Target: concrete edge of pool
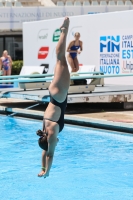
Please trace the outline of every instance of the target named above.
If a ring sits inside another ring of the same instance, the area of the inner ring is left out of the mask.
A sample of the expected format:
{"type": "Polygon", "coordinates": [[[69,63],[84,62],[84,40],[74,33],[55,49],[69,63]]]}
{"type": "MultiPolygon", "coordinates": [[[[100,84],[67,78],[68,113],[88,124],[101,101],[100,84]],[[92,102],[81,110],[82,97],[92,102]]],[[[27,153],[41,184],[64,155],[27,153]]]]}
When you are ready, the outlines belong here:
{"type": "MultiPolygon", "coordinates": [[[[65,123],[70,124],[83,126],[97,128],[111,130],[118,131],[122,132],[133,133],[133,124],[121,122],[117,122],[100,119],[87,117],[80,116],[65,115],[65,123]]],[[[12,108],[1,106],[0,107],[0,114],[11,115],[9,114],[16,113],[16,115],[15,116],[31,118],[35,119],[39,119],[41,120],[43,116],[44,112],[40,111],[32,110],[28,110],[17,108],[12,108]]]]}

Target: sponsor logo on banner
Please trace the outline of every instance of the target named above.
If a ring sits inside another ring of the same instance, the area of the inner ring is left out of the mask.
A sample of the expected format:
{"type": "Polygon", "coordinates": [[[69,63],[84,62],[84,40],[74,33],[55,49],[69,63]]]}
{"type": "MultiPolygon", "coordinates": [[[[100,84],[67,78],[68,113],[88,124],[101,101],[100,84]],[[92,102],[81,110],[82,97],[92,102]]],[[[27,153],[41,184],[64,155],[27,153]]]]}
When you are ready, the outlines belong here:
{"type": "Polygon", "coordinates": [[[53,34],[53,42],[58,42],[60,37],[60,33],[61,33],[60,29],[56,29],[53,34]]]}
{"type": "MultiPolygon", "coordinates": [[[[100,39],[99,60],[100,71],[101,71],[106,74],[110,74],[129,73],[133,73],[133,34],[131,34],[133,31],[133,30],[117,30],[117,33],[120,33],[118,34],[112,34],[100,35],[100,39]]],[[[115,31],[112,32],[116,32],[116,30],[115,31]]]]}
{"type": "Polygon", "coordinates": [[[38,59],[45,59],[48,55],[49,51],[49,47],[41,47],[38,52],[38,59]]]}
{"type": "Polygon", "coordinates": [[[133,73],[133,35],[131,34],[126,34],[124,35],[123,33],[121,41],[122,40],[121,44],[122,50],[121,56],[122,58],[122,73],[133,73]]]}
{"type": "Polygon", "coordinates": [[[38,33],[37,39],[38,38],[39,40],[43,40],[47,39],[48,35],[48,29],[41,29],[38,33]]]}
{"type": "Polygon", "coordinates": [[[49,64],[43,64],[45,63],[41,64],[40,66],[44,66],[44,69],[42,74],[44,74],[48,73],[49,68],[49,64]]]}
{"type": "Polygon", "coordinates": [[[133,60],[132,62],[127,60],[125,61],[123,61],[122,69],[122,73],[133,73],[133,60]]]}
{"type": "Polygon", "coordinates": [[[106,74],[119,74],[120,72],[120,35],[103,35],[101,36],[100,37],[100,54],[99,59],[100,71],[106,74]]]}

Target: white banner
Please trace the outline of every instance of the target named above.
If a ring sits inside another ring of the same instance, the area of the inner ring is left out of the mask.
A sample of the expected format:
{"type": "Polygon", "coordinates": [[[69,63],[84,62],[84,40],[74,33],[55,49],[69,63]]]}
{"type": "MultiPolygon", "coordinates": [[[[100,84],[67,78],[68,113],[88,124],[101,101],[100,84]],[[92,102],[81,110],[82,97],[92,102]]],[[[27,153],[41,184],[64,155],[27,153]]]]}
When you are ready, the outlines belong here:
{"type": "Polygon", "coordinates": [[[8,8],[4,7],[0,8],[0,28],[1,30],[10,29],[8,30],[22,29],[22,24],[23,22],[36,21],[47,19],[62,18],[60,17],[70,16],[74,16],[87,14],[91,14],[109,12],[119,10],[128,10],[133,9],[133,7],[131,6],[76,6],[78,7],[71,6],[57,7],[59,6],[55,7],[14,7],[8,8]]]}
{"type": "MultiPolygon", "coordinates": [[[[133,18],[133,11],[126,11],[122,12],[117,12],[105,14],[89,15],[70,17],[70,25],[67,40],[67,46],[70,41],[74,39],[74,33],[78,31],[81,35],[81,39],[83,42],[83,51],[78,57],[80,65],[95,65],[97,70],[98,71],[102,71],[106,74],[114,74],[129,73],[133,73],[133,24],[131,18],[133,18]]],[[[59,28],[63,21],[63,18],[61,19],[46,20],[37,22],[24,23],[23,28],[24,55],[24,65],[29,66],[46,66],[46,70],[49,73],[53,73],[56,61],[55,49],[60,36],[60,32],[59,28]]],[[[114,78],[105,79],[105,83],[110,84],[133,84],[133,77],[114,78]]]]}

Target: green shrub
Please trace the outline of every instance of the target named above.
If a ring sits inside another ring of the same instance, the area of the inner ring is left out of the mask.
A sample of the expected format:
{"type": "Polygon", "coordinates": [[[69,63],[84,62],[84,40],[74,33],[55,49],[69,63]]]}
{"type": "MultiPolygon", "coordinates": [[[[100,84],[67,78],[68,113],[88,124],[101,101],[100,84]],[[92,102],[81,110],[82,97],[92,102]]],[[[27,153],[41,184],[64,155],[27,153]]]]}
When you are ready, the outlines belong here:
{"type": "Polygon", "coordinates": [[[22,67],[23,65],[23,61],[13,61],[12,68],[12,73],[10,74],[15,75],[19,75],[22,67]]]}

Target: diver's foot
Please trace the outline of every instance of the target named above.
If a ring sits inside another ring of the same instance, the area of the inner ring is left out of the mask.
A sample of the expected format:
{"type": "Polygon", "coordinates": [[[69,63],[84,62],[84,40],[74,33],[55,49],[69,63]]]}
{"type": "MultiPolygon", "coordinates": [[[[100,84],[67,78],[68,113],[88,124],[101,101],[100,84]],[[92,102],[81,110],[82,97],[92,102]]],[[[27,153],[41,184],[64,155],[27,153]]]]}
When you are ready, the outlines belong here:
{"type": "Polygon", "coordinates": [[[38,175],[38,177],[43,177],[45,173],[46,172],[42,170],[38,175]]]}
{"type": "Polygon", "coordinates": [[[69,23],[69,18],[67,17],[65,17],[64,21],[61,27],[60,28],[60,29],[62,32],[67,29],[68,31],[69,23]]]}

